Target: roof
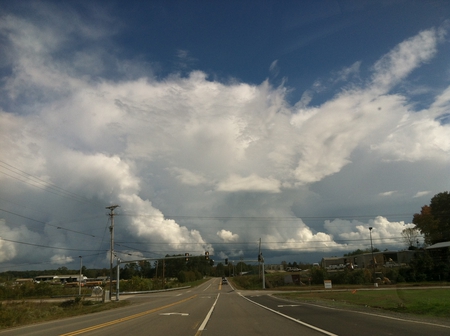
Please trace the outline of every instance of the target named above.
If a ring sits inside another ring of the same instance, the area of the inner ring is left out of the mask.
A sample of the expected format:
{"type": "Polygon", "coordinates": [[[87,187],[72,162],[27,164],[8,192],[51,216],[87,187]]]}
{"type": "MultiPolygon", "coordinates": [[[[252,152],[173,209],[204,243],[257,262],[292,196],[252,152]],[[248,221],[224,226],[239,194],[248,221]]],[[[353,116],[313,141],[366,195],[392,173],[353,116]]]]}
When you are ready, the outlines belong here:
{"type": "Polygon", "coordinates": [[[325,257],[321,259],[324,260],[340,260],[348,257],[344,256],[346,257],[343,256],[341,257],[325,257]]]}
{"type": "Polygon", "coordinates": [[[428,247],[425,248],[427,249],[435,249],[439,248],[450,247],[450,241],[446,241],[448,242],[443,242],[437,243],[428,247]]]}

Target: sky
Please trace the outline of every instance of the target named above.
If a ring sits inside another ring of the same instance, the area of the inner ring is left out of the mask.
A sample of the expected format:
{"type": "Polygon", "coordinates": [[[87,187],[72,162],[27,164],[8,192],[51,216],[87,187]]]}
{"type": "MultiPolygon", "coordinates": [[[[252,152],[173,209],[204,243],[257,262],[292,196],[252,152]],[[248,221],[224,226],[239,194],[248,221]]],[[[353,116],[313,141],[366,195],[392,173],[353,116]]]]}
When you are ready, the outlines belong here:
{"type": "Polygon", "coordinates": [[[112,223],[108,206],[119,205],[114,211],[114,254],[123,261],[177,254],[203,255],[207,250],[216,262],[257,259],[260,246],[266,264],[286,262],[309,263],[363,249],[397,250],[406,249],[401,233],[435,194],[449,190],[450,155],[450,2],[443,0],[415,1],[400,0],[244,1],[0,1],[0,271],[14,270],[77,269],[81,263],[88,268],[109,268],[112,223]]]}

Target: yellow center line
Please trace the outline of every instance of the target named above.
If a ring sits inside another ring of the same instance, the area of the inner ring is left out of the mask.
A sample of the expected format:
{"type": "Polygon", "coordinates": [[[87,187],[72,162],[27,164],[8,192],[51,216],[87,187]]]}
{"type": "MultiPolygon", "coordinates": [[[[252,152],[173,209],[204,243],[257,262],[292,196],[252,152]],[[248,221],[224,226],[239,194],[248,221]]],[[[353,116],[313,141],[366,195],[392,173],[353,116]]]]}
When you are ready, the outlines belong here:
{"type": "Polygon", "coordinates": [[[59,336],[71,336],[78,335],[84,333],[102,328],[123,322],[140,317],[145,315],[150,314],[163,309],[185,302],[192,299],[196,297],[198,295],[194,295],[190,297],[177,302],[160,307],[133,315],[115,320],[83,329],[78,330],[70,333],[62,334],[59,336]]]}

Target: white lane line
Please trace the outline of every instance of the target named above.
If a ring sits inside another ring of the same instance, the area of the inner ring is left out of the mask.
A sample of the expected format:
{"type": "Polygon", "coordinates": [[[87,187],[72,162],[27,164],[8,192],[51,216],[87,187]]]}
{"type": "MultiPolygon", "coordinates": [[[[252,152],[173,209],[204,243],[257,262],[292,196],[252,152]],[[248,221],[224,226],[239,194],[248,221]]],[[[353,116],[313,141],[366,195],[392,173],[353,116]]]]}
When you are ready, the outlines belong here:
{"type": "Polygon", "coordinates": [[[337,335],[309,324],[298,320],[270,308],[251,300],[239,293],[240,296],[250,302],[263,308],[279,315],[297,323],[305,326],[312,329],[329,336],[337,336],[337,335]]]}
{"type": "Polygon", "coordinates": [[[450,329],[450,326],[446,325],[429,322],[420,321],[401,318],[400,318],[373,313],[358,311],[354,311],[350,310],[331,307],[325,307],[327,306],[313,304],[311,303],[303,302],[302,305],[309,305],[322,308],[323,309],[335,310],[347,312],[351,312],[357,314],[361,314],[375,317],[389,319],[403,322],[408,323],[412,323],[428,325],[441,327],[444,328],[450,329]]]}
{"type": "Polygon", "coordinates": [[[180,313],[175,312],[171,313],[161,313],[158,315],[167,316],[176,315],[185,316],[189,316],[189,314],[187,313],[180,313]]]}
{"type": "Polygon", "coordinates": [[[278,305],[279,308],[286,307],[297,307],[301,305],[278,305]]]}
{"type": "Polygon", "coordinates": [[[202,334],[200,333],[205,329],[206,325],[208,322],[214,309],[217,302],[219,298],[220,294],[220,292],[217,296],[217,297],[210,310],[199,328],[196,335],[202,334]]]}
{"type": "Polygon", "coordinates": [[[206,291],[211,285],[210,283],[203,291],[206,291]]]}

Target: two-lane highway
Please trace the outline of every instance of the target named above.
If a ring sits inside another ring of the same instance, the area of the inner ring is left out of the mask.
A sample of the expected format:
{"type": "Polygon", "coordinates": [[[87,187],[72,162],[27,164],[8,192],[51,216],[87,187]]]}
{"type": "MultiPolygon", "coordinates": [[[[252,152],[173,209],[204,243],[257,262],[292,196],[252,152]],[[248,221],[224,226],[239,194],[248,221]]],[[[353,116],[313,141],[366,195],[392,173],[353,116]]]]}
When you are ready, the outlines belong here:
{"type": "Polygon", "coordinates": [[[184,335],[201,336],[260,335],[351,335],[405,335],[409,336],[429,334],[435,336],[448,335],[450,331],[448,327],[379,316],[372,314],[323,307],[307,304],[286,301],[272,296],[266,291],[235,291],[231,284],[222,286],[221,279],[215,278],[196,288],[175,291],[136,295],[127,299],[132,300],[133,304],[127,307],[81,316],[1,331],[0,336],[13,335],[63,335],[67,336],[78,335],[184,335]]]}
{"type": "Polygon", "coordinates": [[[176,291],[137,295],[126,298],[132,300],[133,304],[123,308],[110,310],[98,313],[86,315],[7,330],[0,333],[0,335],[45,335],[49,336],[56,335],[125,335],[129,334],[136,335],[146,335],[150,333],[154,335],[195,335],[199,327],[208,313],[219,292],[220,279],[213,279],[198,287],[176,291]]]}
{"type": "Polygon", "coordinates": [[[225,285],[211,317],[206,326],[206,329],[202,331],[202,336],[258,335],[284,335],[282,336],[299,335],[311,336],[314,335],[323,335],[324,333],[314,330],[287,318],[276,314],[266,309],[264,309],[247,300],[231,288],[226,290],[225,285]]]}

